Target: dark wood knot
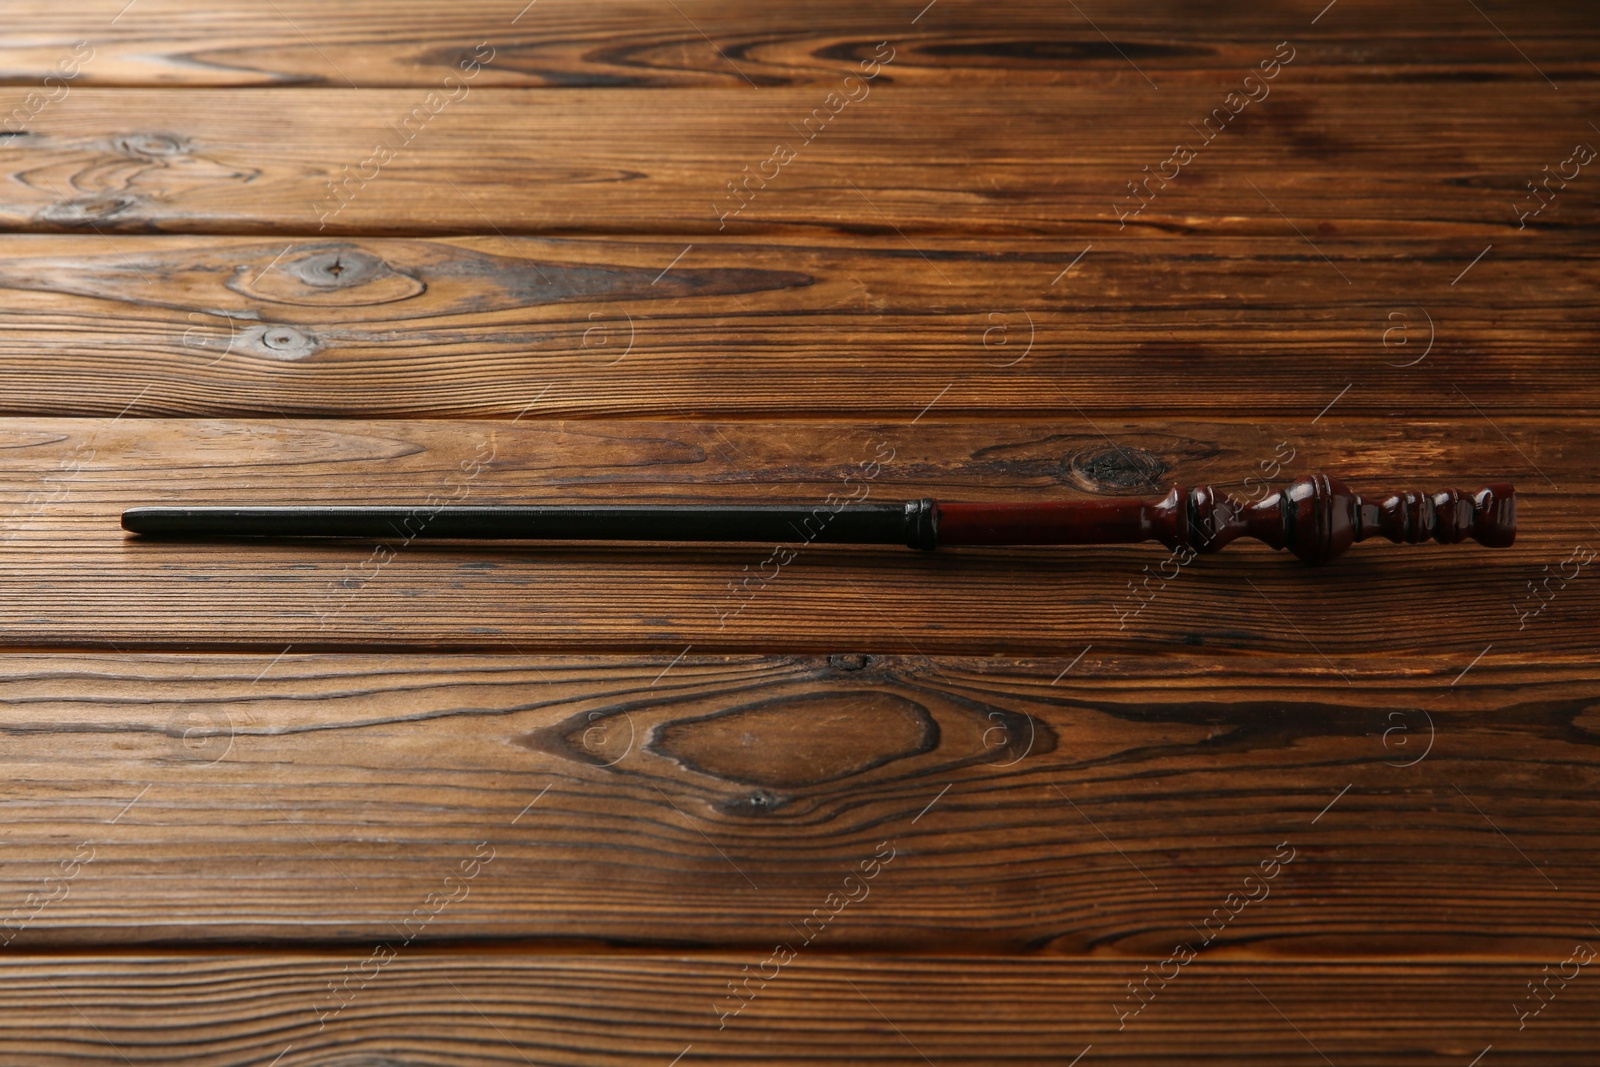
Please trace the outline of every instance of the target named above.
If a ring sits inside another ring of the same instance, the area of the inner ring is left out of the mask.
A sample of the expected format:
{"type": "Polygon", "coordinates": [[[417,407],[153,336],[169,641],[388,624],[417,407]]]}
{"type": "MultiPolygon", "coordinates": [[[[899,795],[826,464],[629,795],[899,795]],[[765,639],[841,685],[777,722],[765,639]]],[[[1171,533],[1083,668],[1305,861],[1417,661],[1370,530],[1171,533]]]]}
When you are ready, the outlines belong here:
{"type": "Polygon", "coordinates": [[[723,813],[744,817],[756,817],[776,813],[788,803],[790,798],[784,797],[766,790],[756,790],[750,793],[726,799],[717,804],[723,813]]]}
{"type": "Polygon", "coordinates": [[[1065,457],[1068,476],[1074,485],[1089,492],[1121,494],[1158,489],[1169,468],[1156,454],[1130,445],[1107,444],[1084,449],[1065,457]]]}

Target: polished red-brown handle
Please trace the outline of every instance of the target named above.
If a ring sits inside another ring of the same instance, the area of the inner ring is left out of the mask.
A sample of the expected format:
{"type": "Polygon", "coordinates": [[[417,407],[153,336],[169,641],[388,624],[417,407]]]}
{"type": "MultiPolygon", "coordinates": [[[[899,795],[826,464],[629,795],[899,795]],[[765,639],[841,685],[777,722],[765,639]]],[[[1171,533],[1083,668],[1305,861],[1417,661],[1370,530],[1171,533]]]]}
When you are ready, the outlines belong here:
{"type": "Polygon", "coordinates": [[[1031,504],[937,504],[935,524],[938,545],[1099,544],[1157,540],[1176,551],[1213,552],[1241,536],[1253,537],[1311,563],[1323,563],[1341,554],[1352,544],[1379,534],[1396,543],[1455,543],[1470,539],[1494,548],[1512,545],[1516,526],[1516,493],[1510,484],[1495,484],[1474,493],[1454,489],[1431,493],[1405,492],[1371,504],[1336,479],[1318,474],[1298,480],[1255,503],[1242,502],[1209,487],[1175,488],[1158,504],[1132,499],[1031,504]]]}

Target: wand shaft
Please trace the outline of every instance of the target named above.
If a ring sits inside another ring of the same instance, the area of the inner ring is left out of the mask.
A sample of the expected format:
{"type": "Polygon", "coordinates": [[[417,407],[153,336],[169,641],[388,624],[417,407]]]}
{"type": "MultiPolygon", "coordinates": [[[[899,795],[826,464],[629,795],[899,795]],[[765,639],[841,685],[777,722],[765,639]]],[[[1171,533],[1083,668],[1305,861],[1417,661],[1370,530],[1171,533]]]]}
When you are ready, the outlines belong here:
{"type": "Polygon", "coordinates": [[[599,540],[700,542],[778,542],[801,541],[866,544],[910,544],[916,535],[915,522],[927,509],[921,501],[905,503],[849,503],[842,506],[703,504],[613,505],[569,504],[565,505],[315,506],[142,507],[124,512],[123,527],[143,535],[170,538],[241,537],[338,537],[372,539],[599,540]]]}

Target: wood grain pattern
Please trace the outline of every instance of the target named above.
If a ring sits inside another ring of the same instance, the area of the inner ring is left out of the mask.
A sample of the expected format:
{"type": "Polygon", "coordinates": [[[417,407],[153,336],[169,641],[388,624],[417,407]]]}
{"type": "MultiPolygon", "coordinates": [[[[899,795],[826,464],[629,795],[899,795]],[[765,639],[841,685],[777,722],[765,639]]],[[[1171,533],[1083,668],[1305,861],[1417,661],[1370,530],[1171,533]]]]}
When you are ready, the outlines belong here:
{"type": "Polygon", "coordinates": [[[581,1065],[695,1063],[1060,1065],[1079,1055],[1150,1067],[1218,1048],[1230,1063],[1380,1065],[1398,1062],[1458,1067],[1493,1044],[1493,1062],[1538,1067],[1591,1063],[1593,1014],[1600,1005],[1595,983],[1577,979],[1519,1033],[1512,1001],[1536,967],[1484,964],[1209,964],[1176,982],[1120,1033],[1112,1006],[1127,995],[1128,965],[972,958],[801,958],[789,963],[740,1016],[718,1031],[716,1010],[730,983],[758,970],[763,957],[580,957],[411,953],[387,963],[320,1029],[318,1010],[334,1005],[330,991],[361,977],[362,956],[301,953],[269,957],[137,955],[74,959],[13,958],[0,986],[40,1029],[23,1030],[10,1013],[0,1025],[0,1050],[41,1067],[155,1063],[202,1067],[323,1064],[581,1065]]]}
{"type": "Polygon", "coordinates": [[[1595,226],[1599,29],[1590,0],[1196,5],[1188,0],[735,4],[722,0],[398,0],[392,3],[11,0],[0,45],[0,752],[7,787],[0,883],[0,1062],[32,1066],[393,1067],[722,1063],[1539,1065],[1591,1063],[1600,989],[1584,970],[1600,940],[1600,717],[1595,226]],[[1166,549],[830,549],[620,547],[138,543],[116,516],[131,504],[615,500],[1090,500],[1211,482],[1246,498],[1321,471],[1362,492],[1518,483],[1523,534],[1514,548],[1362,546],[1318,572],[1255,545],[1182,564],[1166,549]],[[1243,80],[1280,58],[1268,95],[1243,80]]]}
{"type": "Polygon", "coordinates": [[[338,88],[433,85],[482,42],[492,42],[498,53],[485,75],[489,84],[564,87],[766,86],[828,83],[851,71],[854,56],[886,37],[905,45],[895,81],[943,84],[956,80],[1112,81],[1147,87],[1139,71],[1167,82],[1249,67],[1284,36],[1313,35],[1326,46],[1318,81],[1423,78],[1518,80],[1533,76],[1529,60],[1557,79],[1594,77],[1594,56],[1575,29],[1591,12],[1580,0],[1527,6],[1484,0],[1494,22],[1459,4],[1400,9],[1374,0],[1341,0],[1337,14],[1312,22],[1316,6],[1264,5],[1206,12],[1200,19],[1180,0],[1122,6],[1101,2],[1073,8],[1044,0],[1020,0],[1000,6],[969,0],[941,0],[932,8],[850,4],[839,0],[816,0],[799,8],[753,8],[720,0],[677,0],[675,6],[636,1],[540,0],[536,7],[490,0],[459,0],[445,8],[418,2],[392,2],[376,18],[365,9],[291,0],[221,12],[196,0],[88,0],[69,8],[37,0],[13,0],[7,6],[9,34],[0,47],[0,81],[36,85],[82,40],[95,49],[79,75],[85,85],[235,86],[314,85],[338,88]],[[1494,31],[1495,23],[1514,36],[1527,62],[1494,31]]]}
{"type": "MultiPolygon", "coordinates": [[[[1573,145],[1594,136],[1587,123],[1600,101],[1600,87],[1576,80],[1560,93],[1538,82],[1321,86],[1282,66],[1267,99],[1242,109],[1207,145],[1200,123],[1236,89],[1243,75],[1154,93],[1106,85],[881,86],[852,105],[818,87],[566,92],[465,87],[451,91],[459,102],[422,90],[75,90],[61,103],[33,113],[0,154],[0,226],[9,230],[292,234],[675,233],[689,241],[709,234],[868,232],[914,240],[920,234],[1060,235],[1107,244],[1119,235],[1272,234],[1304,256],[1296,226],[1327,257],[1343,257],[1351,237],[1455,237],[1474,245],[1521,246],[1545,229],[1594,226],[1597,199],[1578,184],[1524,225],[1517,210],[1544,166],[1570,170],[1573,145]],[[1194,157],[1168,184],[1130,185],[1163,168],[1178,141],[1195,142],[1194,157]]],[[[26,104],[28,89],[0,90],[0,114],[26,104]]]]}
{"type": "Polygon", "coordinates": [[[1286,424],[1169,421],[1162,430],[1077,417],[1037,422],[797,423],[446,421],[11,420],[1,438],[9,464],[0,474],[10,568],[0,641],[28,645],[412,647],[677,651],[692,643],[704,651],[1063,652],[1091,643],[1147,651],[1179,643],[1307,656],[1430,651],[1475,654],[1492,641],[1551,651],[1592,652],[1595,637],[1584,621],[1600,594],[1579,557],[1595,542],[1594,433],[1557,420],[1413,422],[1297,418],[1286,424]],[[1255,544],[1184,565],[1160,547],[914,550],[801,544],[782,562],[770,544],[689,550],[643,546],[365,545],[143,542],[122,533],[117,517],[124,506],[172,503],[396,503],[707,499],[788,501],[843,508],[852,499],[1043,500],[1093,493],[1143,493],[1181,481],[1257,496],[1273,474],[1338,473],[1357,489],[1478,489],[1477,480],[1520,482],[1523,534],[1514,548],[1361,546],[1338,565],[1313,571],[1255,544]],[[1449,625],[1415,626],[1413,617],[1448,617],[1449,625]]]}
{"type": "Polygon", "coordinates": [[[1065,657],[1022,660],[910,656],[552,657],[321,655],[278,649],[247,655],[10,654],[0,662],[0,724],[10,785],[0,927],[12,952],[93,944],[385,939],[434,891],[451,893],[450,908],[399,935],[416,941],[514,939],[543,943],[768,948],[774,939],[802,938],[813,948],[1161,957],[1188,939],[1207,959],[1456,956],[1559,960],[1598,908],[1600,679],[1591,657],[1532,666],[1515,650],[1370,664],[1285,657],[1125,656],[1097,645],[1065,657]],[[467,890],[440,882],[476,853],[494,858],[467,890]],[[1241,882],[1284,846],[1287,860],[1265,889],[1241,882]],[[859,866],[880,851],[890,857],[861,883],[859,866]]]}
{"type": "Polygon", "coordinates": [[[936,400],[935,414],[1051,416],[1079,412],[1159,420],[1176,413],[1312,417],[1337,396],[1337,415],[1475,418],[1469,400],[1502,415],[1594,414],[1600,393],[1593,341],[1600,329],[1596,264],[1583,236],[1549,233],[1470,266],[1483,247],[1454,239],[1358,242],[1346,287],[1299,237],[1207,237],[1204,252],[1174,257],[1167,238],[1126,236],[1104,253],[1067,240],[920,240],[926,260],[895,236],[695,240],[598,238],[314,239],[22,235],[0,236],[0,357],[7,371],[0,407],[6,414],[117,415],[137,396],[133,415],[516,417],[536,398],[540,416],[914,417],[936,400]]]}

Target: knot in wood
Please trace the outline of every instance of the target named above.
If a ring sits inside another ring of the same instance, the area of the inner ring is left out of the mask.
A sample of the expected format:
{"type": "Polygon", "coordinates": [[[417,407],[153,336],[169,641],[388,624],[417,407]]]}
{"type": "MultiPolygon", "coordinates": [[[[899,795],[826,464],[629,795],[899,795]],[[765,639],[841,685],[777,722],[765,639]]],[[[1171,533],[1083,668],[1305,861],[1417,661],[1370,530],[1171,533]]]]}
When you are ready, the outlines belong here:
{"type": "Polygon", "coordinates": [[[293,259],[264,247],[258,261],[237,265],[233,277],[226,283],[230,289],[256,300],[315,307],[357,307],[401,301],[421,295],[428,287],[416,276],[397,269],[380,256],[348,243],[307,245],[294,250],[293,259]]]}
{"type": "Polygon", "coordinates": [[[188,146],[183,140],[172,135],[156,133],[138,133],[117,138],[113,143],[115,149],[122,154],[148,160],[163,159],[187,154],[188,146]]]}
{"type": "Polygon", "coordinates": [[[786,798],[765,790],[757,790],[748,794],[728,799],[719,804],[725,814],[745,816],[759,816],[776,812],[787,803],[786,798]]]}
{"type": "Polygon", "coordinates": [[[138,201],[137,197],[122,195],[101,195],[61,201],[50,205],[43,211],[42,216],[47,221],[65,224],[89,224],[115,216],[134,206],[138,201]]]}
{"type": "Polygon", "coordinates": [[[1065,460],[1071,482],[1090,492],[1127,493],[1158,488],[1169,467],[1156,454],[1133,446],[1109,444],[1088,448],[1068,455],[1065,460]]]}
{"type": "Polygon", "coordinates": [[[387,265],[378,257],[354,248],[322,249],[292,261],[282,269],[308,286],[324,289],[340,289],[356,287],[374,279],[387,265]]]}
{"type": "Polygon", "coordinates": [[[668,722],[656,729],[648,750],[671,759],[686,770],[751,788],[726,804],[729,812],[764,814],[766,806],[748,807],[748,797],[765,793],[769,798],[847,778],[934,750],[941,733],[925,706],[893,693],[835,685],[825,690],[779,694],[698,717],[668,722]]]}
{"type": "Polygon", "coordinates": [[[288,360],[300,359],[315,353],[320,347],[315,338],[294,327],[283,325],[266,325],[249,329],[243,336],[243,347],[262,355],[277,359],[288,360]]]}

